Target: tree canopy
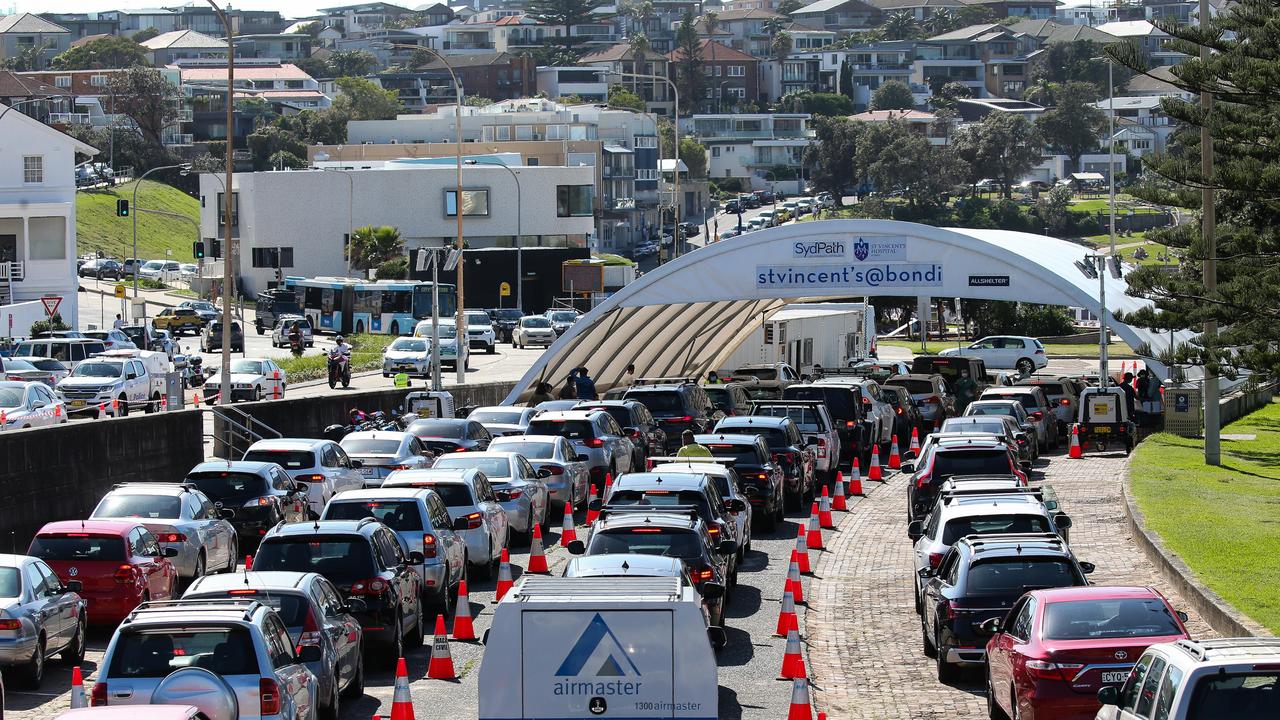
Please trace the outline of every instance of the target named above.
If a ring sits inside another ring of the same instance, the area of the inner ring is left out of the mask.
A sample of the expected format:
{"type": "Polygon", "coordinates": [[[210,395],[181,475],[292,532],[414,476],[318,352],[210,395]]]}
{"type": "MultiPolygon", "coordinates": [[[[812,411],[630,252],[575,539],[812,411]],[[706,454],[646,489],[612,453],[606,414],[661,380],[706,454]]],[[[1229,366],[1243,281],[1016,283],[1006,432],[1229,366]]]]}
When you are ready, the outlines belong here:
{"type": "Polygon", "coordinates": [[[842,94],[830,93],[815,93],[807,91],[793,93],[783,97],[779,102],[780,107],[789,108],[799,106],[801,111],[817,116],[847,116],[852,114],[854,109],[852,99],[842,94]]]}
{"type": "Polygon", "coordinates": [[[114,73],[109,77],[108,86],[113,92],[116,111],[130,118],[147,141],[162,145],[163,131],[177,120],[179,103],[182,96],[178,88],[169,82],[161,72],[155,69],[135,66],[121,73],[114,73]]]}
{"type": "Polygon", "coordinates": [[[404,111],[404,107],[395,90],[385,90],[373,81],[356,77],[341,77],[336,80],[336,84],[342,94],[334,101],[333,107],[347,114],[354,120],[383,120],[394,119],[397,114],[404,111]]]}
{"type": "Polygon", "coordinates": [[[1073,81],[1058,85],[1054,93],[1055,105],[1037,118],[1037,126],[1052,150],[1069,156],[1073,170],[1079,172],[1080,157],[1098,147],[1098,139],[1105,123],[1105,114],[1092,104],[1095,88],[1087,83],[1073,81]]]}
{"type": "Polygon", "coordinates": [[[870,106],[872,110],[911,109],[915,106],[914,97],[909,87],[903,82],[894,80],[883,83],[872,95],[870,106]]]}
{"type": "Polygon", "coordinates": [[[326,61],[332,76],[336,78],[351,77],[362,77],[371,73],[380,65],[376,56],[366,50],[339,50],[331,53],[326,61]]]}
{"type": "Polygon", "coordinates": [[[144,49],[135,41],[119,36],[112,35],[92,40],[78,47],[72,47],[51,59],[51,68],[58,70],[117,69],[149,64],[144,49]]]}
{"type": "Polygon", "coordinates": [[[961,130],[954,142],[954,150],[959,157],[967,162],[972,170],[971,179],[978,180],[973,173],[1000,180],[1004,198],[1010,198],[1012,184],[1041,162],[1043,141],[1035,127],[1025,116],[1008,113],[990,113],[981,122],[971,124],[961,130]]]}
{"type": "Polygon", "coordinates": [[[814,123],[816,136],[815,142],[806,147],[804,161],[810,170],[810,180],[816,188],[831,193],[839,206],[846,187],[854,184],[860,174],[854,168],[861,137],[860,125],[842,118],[816,117],[814,123]]]}
{"type": "Polygon", "coordinates": [[[594,22],[598,19],[594,13],[604,4],[601,0],[530,0],[524,8],[527,16],[549,27],[565,27],[564,34],[548,38],[546,42],[550,45],[572,53],[576,52],[576,46],[586,38],[573,34],[573,27],[594,22]]]}

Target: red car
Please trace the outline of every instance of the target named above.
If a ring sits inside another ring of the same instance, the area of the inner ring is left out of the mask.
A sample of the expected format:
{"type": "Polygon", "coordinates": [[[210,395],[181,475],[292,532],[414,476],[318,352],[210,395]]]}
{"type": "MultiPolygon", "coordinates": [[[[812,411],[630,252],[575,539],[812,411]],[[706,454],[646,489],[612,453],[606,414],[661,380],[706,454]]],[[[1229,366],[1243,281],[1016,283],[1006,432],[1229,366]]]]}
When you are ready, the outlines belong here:
{"type": "Polygon", "coordinates": [[[43,526],[32,541],[27,554],[43,559],[54,571],[62,582],[79,581],[83,587],[80,593],[87,602],[90,621],[97,624],[118,623],[142,602],[149,600],[165,600],[177,597],[177,573],[169,558],[177,555],[177,548],[162,548],[152,533],[143,525],[133,520],[54,521],[43,526]]]}
{"type": "Polygon", "coordinates": [[[987,644],[988,702],[990,716],[1034,720],[1044,718],[1056,720],[1093,719],[1100,706],[1096,693],[1103,686],[1123,684],[1135,662],[1150,645],[1188,638],[1184,614],[1174,610],[1163,595],[1151,588],[1089,586],[1031,591],[1020,598],[1004,619],[992,618],[979,627],[994,634],[987,644]]]}

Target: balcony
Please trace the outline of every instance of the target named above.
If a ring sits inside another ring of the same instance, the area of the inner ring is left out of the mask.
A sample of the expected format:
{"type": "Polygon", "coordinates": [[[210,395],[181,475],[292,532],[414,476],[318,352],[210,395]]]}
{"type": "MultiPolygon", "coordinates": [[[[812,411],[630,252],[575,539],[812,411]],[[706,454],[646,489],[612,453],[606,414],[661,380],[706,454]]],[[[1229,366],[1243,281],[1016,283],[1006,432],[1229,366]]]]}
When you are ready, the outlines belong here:
{"type": "Polygon", "coordinates": [[[91,125],[91,113],[50,113],[48,121],[50,125],[91,125]]]}
{"type": "Polygon", "coordinates": [[[0,281],[21,281],[25,279],[25,267],[24,263],[18,262],[9,262],[5,263],[0,263],[0,281]]]}
{"type": "Polygon", "coordinates": [[[193,109],[189,107],[185,107],[178,110],[176,122],[181,123],[188,123],[193,122],[193,109]]]}
{"type": "Polygon", "coordinates": [[[192,146],[193,142],[193,134],[187,133],[174,133],[165,136],[163,139],[163,145],[170,147],[192,146]]]}
{"type": "Polygon", "coordinates": [[[461,51],[484,50],[490,50],[494,49],[494,43],[491,41],[445,41],[442,48],[447,51],[461,51]]]}

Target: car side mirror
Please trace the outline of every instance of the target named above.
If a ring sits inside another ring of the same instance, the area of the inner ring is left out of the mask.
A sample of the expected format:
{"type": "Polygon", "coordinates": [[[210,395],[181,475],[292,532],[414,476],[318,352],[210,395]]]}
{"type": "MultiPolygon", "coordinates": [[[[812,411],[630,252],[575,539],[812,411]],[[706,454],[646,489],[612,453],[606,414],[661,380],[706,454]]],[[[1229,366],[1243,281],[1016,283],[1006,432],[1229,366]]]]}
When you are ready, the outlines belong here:
{"type": "Polygon", "coordinates": [[[934,570],[929,567],[924,567],[917,570],[917,575],[922,579],[928,579],[934,576],[934,570]]]}
{"type": "Polygon", "coordinates": [[[723,596],[725,592],[724,584],[708,581],[701,584],[700,588],[702,597],[708,600],[717,599],[723,596]]]}
{"type": "Polygon", "coordinates": [[[316,663],[322,661],[323,657],[322,650],[318,645],[302,645],[298,657],[298,661],[303,664],[316,663]]]}
{"type": "Polygon", "coordinates": [[[348,599],[343,607],[341,608],[343,612],[350,614],[367,612],[368,608],[367,604],[364,599],[355,597],[353,597],[348,599]]]}
{"type": "Polygon", "coordinates": [[[726,502],[726,507],[732,512],[742,512],[746,510],[746,504],[743,500],[736,498],[732,498],[726,502]]]}
{"type": "Polygon", "coordinates": [[[82,592],[83,588],[82,582],[77,580],[70,580],[65,583],[64,587],[67,592],[79,593],[82,592]]]}
{"type": "Polygon", "coordinates": [[[722,555],[728,555],[737,551],[737,541],[726,539],[719,542],[716,547],[717,552],[722,555]]]}
{"type": "Polygon", "coordinates": [[[915,473],[915,463],[906,462],[901,464],[900,468],[903,473],[915,473]]]}
{"type": "Polygon", "coordinates": [[[126,375],[126,379],[129,380],[133,380],[137,379],[137,374],[133,372],[128,372],[126,375]]]}
{"type": "Polygon", "coordinates": [[[176,557],[180,554],[177,548],[167,547],[162,549],[162,556],[166,558],[171,558],[176,557]]]}
{"type": "Polygon", "coordinates": [[[585,544],[580,540],[575,540],[568,543],[567,549],[570,554],[579,555],[583,554],[585,551],[585,544]]]}
{"type": "Polygon", "coordinates": [[[907,534],[910,540],[915,541],[923,536],[924,526],[923,521],[917,520],[908,524],[907,534]]]}
{"type": "Polygon", "coordinates": [[[575,461],[580,462],[590,462],[590,457],[585,454],[579,454],[575,456],[575,461]]]}
{"type": "Polygon", "coordinates": [[[419,565],[424,563],[425,559],[422,553],[414,551],[409,553],[407,560],[408,563],[414,565],[419,565]]]}
{"type": "Polygon", "coordinates": [[[1079,565],[1083,573],[1087,575],[1093,573],[1096,569],[1095,564],[1088,562],[1079,562],[1079,565]]]}
{"type": "Polygon", "coordinates": [[[1097,693],[1097,698],[1101,705],[1105,706],[1110,705],[1119,705],[1120,699],[1120,689],[1118,686],[1110,685],[1099,689],[1097,693]]]}
{"type": "Polygon", "coordinates": [[[544,467],[539,469],[536,476],[539,478],[547,478],[552,476],[552,473],[550,469],[544,467]]]}
{"type": "Polygon", "coordinates": [[[356,459],[350,459],[349,461],[352,469],[360,469],[363,465],[363,461],[356,459]]]}
{"type": "Polygon", "coordinates": [[[978,627],[979,631],[987,635],[993,635],[999,632],[1001,628],[1001,619],[998,617],[991,617],[980,623],[978,627]]]}
{"type": "Polygon", "coordinates": [[[309,491],[309,487],[307,483],[299,482],[295,482],[295,486],[294,493],[304,494],[309,491]]]}
{"type": "Polygon", "coordinates": [[[594,498],[589,501],[587,506],[589,510],[597,512],[601,509],[604,503],[601,498],[594,498]]]}
{"type": "Polygon", "coordinates": [[[1064,515],[1060,515],[1055,518],[1055,524],[1058,529],[1063,529],[1063,530],[1071,528],[1073,523],[1071,517],[1064,515]]]}

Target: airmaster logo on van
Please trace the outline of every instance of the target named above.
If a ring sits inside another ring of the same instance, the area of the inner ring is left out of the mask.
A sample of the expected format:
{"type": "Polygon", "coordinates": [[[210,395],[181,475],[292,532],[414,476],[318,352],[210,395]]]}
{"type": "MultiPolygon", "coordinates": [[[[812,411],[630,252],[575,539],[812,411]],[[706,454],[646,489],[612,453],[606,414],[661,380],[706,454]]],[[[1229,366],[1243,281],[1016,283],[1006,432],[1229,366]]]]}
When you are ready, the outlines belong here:
{"type": "Polygon", "coordinates": [[[560,696],[631,696],[639,694],[643,683],[639,680],[641,674],[621,643],[599,613],[596,613],[573,646],[554,675],[560,678],[575,678],[556,680],[554,694],[560,696]]]}

